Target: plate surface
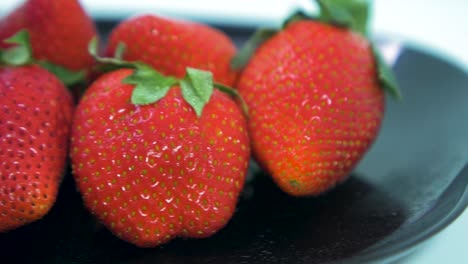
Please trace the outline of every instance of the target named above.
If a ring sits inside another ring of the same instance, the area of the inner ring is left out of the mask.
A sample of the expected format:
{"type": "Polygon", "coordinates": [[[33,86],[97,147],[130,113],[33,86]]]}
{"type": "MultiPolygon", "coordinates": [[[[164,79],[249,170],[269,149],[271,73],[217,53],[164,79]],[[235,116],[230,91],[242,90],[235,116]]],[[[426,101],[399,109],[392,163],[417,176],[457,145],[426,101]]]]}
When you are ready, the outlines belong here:
{"type": "MultiPolygon", "coordinates": [[[[93,220],[83,207],[70,174],[66,175],[56,205],[44,219],[14,231],[0,235],[0,253],[4,263],[216,263],[314,263],[337,262],[354,263],[390,261],[407,253],[417,245],[453,221],[468,205],[468,169],[465,165],[468,159],[468,74],[442,60],[413,48],[405,46],[394,66],[404,97],[402,102],[387,101],[387,111],[380,134],[375,144],[348,180],[327,194],[316,198],[292,198],[282,193],[263,172],[255,166],[251,166],[250,178],[240,199],[237,211],[227,227],[211,238],[200,240],[175,240],[170,243],[154,249],[138,249],[115,238],[106,230],[97,228],[93,220]]],[[[251,31],[242,29],[224,28],[237,43],[243,42],[251,31]]],[[[101,24],[103,32],[112,25],[101,24]]]]}

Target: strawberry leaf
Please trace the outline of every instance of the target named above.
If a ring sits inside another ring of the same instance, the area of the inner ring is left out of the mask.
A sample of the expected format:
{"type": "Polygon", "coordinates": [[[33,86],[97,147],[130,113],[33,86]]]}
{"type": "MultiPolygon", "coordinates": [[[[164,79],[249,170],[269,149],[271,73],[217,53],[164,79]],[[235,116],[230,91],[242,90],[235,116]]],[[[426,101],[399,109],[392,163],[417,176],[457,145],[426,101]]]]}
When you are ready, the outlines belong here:
{"type": "Polygon", "coordinates": [[[388,64],[387,64],[378,50],[374,45],[372,48],[376,62],[379,80],[383,87],[385,91],[386,91],[393,97],[397,100],[401,100],[402,96],[399,88],[397,80],[392,70],[388,64]]]}
{"type": "Polygon", "coordinates": [[[0,53],[2,63],[5,64],[17,66],[28,64],[32,61],[32,50],[31,48],[29,34],[27,30],[22,30],[9,38],[4,40],[5,43],[12,44],[17,44],[10,48],[5,50],[0,53]]]}
{"type": "Polygon", "coordinates": [[[42,67],[46,69],[57,77],[67,86],[71,86],[81,82],[85,80],[86,74],[84,70],[78,71],[72,71],[65,68],[59,65],[43,60],[35,60],[33,57],[29,33],[27,30],[21,30],[11,37],[3,41],[9,44],[15,44],[15,46],[0,52],[0,59],[2,63],[9,65],[19,66],[29,64],[37,64],[42,67]]]}
{"type": "Polygon", "coordinates": [[[177,83],[177,80],[173,78],[164,76],[150,67],[145,65],[139,65],[135,70],[132,75],[128,76],[122,81],[123,83],[135,85],[135,87],[132,93],[131,102],[137,105],[145,105],[150,104],[156,102],[164,97],[172,86],[177,83]]]}
{"type": "Polygon", "coordinates": [[[368,28],[367,24],[369,13],[369,4],[367,0],[317,0],[320,8],[319,20],[326,23],[329,23],[349,28],[354,31],[359,32],[364,35],[367,35],[368,28]]]}
{"type": "Polygon", "coordinates": [[[258,29],[247,41],[236,55],[231,61],[231,68],[237,70],[241,69],[246,66],[252,56],[259,46],[278,32],[278,30],[274,29],[265,28],[261,29],[258,29]]]}
{"type": "Polygon", "coordinates": [[[51,63],[47,61],[38,61],[37,63],[42,67],[46,69],[50,72],[56,76],[68,87],[79,83],[83,81],[84,80],[86,76],[86,72],[84,70],[78,71],[71,71],[63,67],[56,64],[51,63]]]}
{"type": "Polygon", "coordinates": [[[301,10],[297,10],[284,20],[284,21],[281,28],[283,29],[287,27],[288,25],[297,21],[306,20],[311,20],[315,19],[315,18],[307,14],[303,11],[301,10]]]}
{"type": "Polygon", "coordinates": [[[88,51],[98,63],[98,67],[107,69],[109,71],[125,68],[135,69],[132,74],[122,80],[122,83],[134,85],[131,97],[131,103],[138,105],[147,105],[156,102],[164,97],[173,85],[179,84],[183,98],[194,110],[197,116],[200,117],[205,106],[209,101],[215,87],[219,90],[239,100],[247,117],[248,113],[246,104],[237,91],[232,88],[220,84],[214,83],[213,76],[211,72],[188,67],[186,69],[186,76],[182,80],[171,77],[167,77],[157,71],[150,66],[137,61],[133,62],[129,62],[122,59],[125,49],[125,44],[118,44],[113,58],[99,56],[97,39],[93,38],[88,45],[88,51]]]}
{"type": "Polygon", "coordinates": [[[122,59],[125,49],[125,44],[119,43],[114,54],[113,58],[99,56],[98,51],[98,43],[96,38],[93,38],[88,45],[88,51],[93,58],[99,63],[98,68],[104,71],[111,71],[124,68],[134,69],[133,73],[121,81],[122,83],[134,85],[135,86],[132,92],[131,98],[131,102],[136,105],[147,105],[156,102],[164,97],[172,86],[178,82],[178,80],[174,78],[165,76],[146,64],[139,62],[129,62],[122,59]]]}
{"type": "Polygon", "coordinates": [[[187,68],[187,73],[184,79],[180,81],[181,88],[184,99],[192,106],[196,113],[199,118],[202,113],[204,106],[208,103],[213,92],[213,77],[211,72],[207,71],[200,70],[192,68],[187,68]]]}
{"type": "Polygon", "coordinates": [[[129,62],[122,59],[123,54],[125,50],[125,44],[119,44],[117,49],[115,53],[115,57],[101,57],[98,53],[98,45],[99,47],[98,41],[96,37],[91,39],[88,45],[88,51],[91,56],[99,63],[99,66],[104,66],[106,69],[106,71],[109,71],[122,68],[136,68],[137,64],[144,65],[136,62],[129,62]]]}
{"type": "Polygon", "coordinates": [[[248,119],[249,117],[249,113],[248,106],[244,99],[242,97],[238,92],[237,90],[219,83],[214,83],[214,88],[215,88],[224,93],[238,100],[240,104],[240,106],[244,114],[248,119]]]}

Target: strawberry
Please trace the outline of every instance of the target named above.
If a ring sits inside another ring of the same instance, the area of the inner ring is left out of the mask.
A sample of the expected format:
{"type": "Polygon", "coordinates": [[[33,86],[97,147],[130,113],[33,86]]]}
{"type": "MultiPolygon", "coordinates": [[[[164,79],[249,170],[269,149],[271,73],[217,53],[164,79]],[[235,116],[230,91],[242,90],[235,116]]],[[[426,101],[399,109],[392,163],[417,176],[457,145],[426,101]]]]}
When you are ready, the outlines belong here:
{"type": "Polygon", "coordinates": [[[230,68],[230,61],[236,53],[237,49],[231,40],[222,32],[206,25],[187,21],[180,21],[172,19],[160,17],[155,15],[144,15],[128,19],[122,22],[111,32],[106,50],[106,56],[113,56],[119,43],[124,43],[126,47],[126,51],[123,58],[129,61],[141,61],[150,65],[162,73],[180,78],[184,76],[186,67],[191,67],[209,71],[213,73],[215,81],[230,86],[234,85],[237,77],[237,72],[230,68]]]}
{"type": "Polygon", "coordinates": [[[0,219],[0,232],[6,232],[42,218],[51,208],[54,204],[63,173],[65,169],[68,150],[68,144],[73,108],[72,97],[61,81],[48,71],[36,65],[27,65],[9,66],[4,64],[12,62],[16,64],[22,61],[15,59],[15,55],[19,55],[18,51],[25,51],[21,48],[0,52],[1,63],[0,68],[0,219]]]}
{"type": "MultiPolygon", "coordinates": [[[[271,176],[277,185],[285,192],[294,196],[304,196],[317,195],[331,189],[338,183],[344,181],[352,170],[363,157],[376,138],[384,115],[384,86],[391,88],[397,93],[387,68],[381,68],[387,74],[383,76],[387,82],[383,84],[379,79],[379,65],[373,51],[371,43],[361,34],[349,28],[328,24],[322,21],[293,17],[280,32],[263,31],[256,34],[259,46],[245,67],[238,83],[238,91],[245,100],[250,110],[250,118],[248,124],[254,155],[259,163],[271,176]],[[265,37],[262,43],[259,38],[265,37]]],[[[344,14],[347,16],[335,18],[340,22],[352,17],[354,11],[343,8],[338,13],[333,3],[342,1],[319,1],[323,12],[322,18],[333,20],[332,14],[344,14]]],[[[356,23],[356,27],[363,27],[362,23],[356,23]]]]}
{"type": "Polygon", "coordinates": [[[85,93],[77,108],[72,130],[71,151],[73,174],[86,206],[112,233],[124,240],[140,247],[155,247],[176,237],[199,238],[211,236],[227,224],[234,212],[237,200],[244,183],[250,152],[245,118],[233,99],[213,87],[211,73],[189,68],[185,79],[179,80],[162,76],[149,66],[138,65],[135,69],[126,68],[114,70],[98,78],[85,93]]]}
{"type": "MultiPolygon", "coordinates": [[[[59,65],[70,71],[86,71],[90,69],[94,62],[92,58],[87,51],[87,47],[90,40],[97,34],[95,24],[88,15],[77,0],[27,0],[0,21],[0,41],[8,38],[19,31],[25,29],[29,31],[31,38],[33,53],[34,57],[39,60],[46,60],[57,65],[59,65]]],[[[12,45],[0,43],[0,48],[7,48],[12,45]]]]}

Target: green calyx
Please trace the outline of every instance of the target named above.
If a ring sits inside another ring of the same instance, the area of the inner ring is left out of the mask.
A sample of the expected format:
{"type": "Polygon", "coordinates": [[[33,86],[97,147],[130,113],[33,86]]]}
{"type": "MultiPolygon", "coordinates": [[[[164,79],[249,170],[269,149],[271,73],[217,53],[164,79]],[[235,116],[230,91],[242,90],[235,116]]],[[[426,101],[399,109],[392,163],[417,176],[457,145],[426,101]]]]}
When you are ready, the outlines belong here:
{"type": "Polygon", "coordinates": [[[363,35],[367,35],[368,27],[369,8],[369,4],[367,0],[316,0],[319,6],[320,10],[318,20],[325,23],[348,28],[363,35]]]}
{"type": "Polygon", "coordinates": [[[124,43],[118,45],[113,58],[100,57],[97,52],[97,40],[93,39],[90,43],[89,48],[89,52],[99,64],[100,70],[110,71],[122,68],[129,68],[134,70],[132,74],[125,78],[122,82],[128,84],[134,85],[134,90],[132,91],[131,102],[136,105],[146,105],[154,103],[165,97],[171,87],[178,85],[181,90],[182,96],[187,103],[193,108],[197,116],[200,117],[206,104],[210,101],[214,88],[216,88],[239,100],[243,109],[245,114],[247,114],[246,105],[235,89],[214,82],[212,72],[201,70],[189,67],[186,68],[186,76],[182,79],[178,79],[170,76],[166,76],[144,63],[138,62],[129,62],[122,59],[125,49],[124,43]]]}
{"type": "Polygon", "coordinates": [[[14,45],[13,47],[6,49],[0,51],[0,65],[6,65],[19,66],[32,64],[36,64],[46,69],[50,72],[55,75],[67,86],[71,86],[84,81],[86,75],[84,70],[80,71],[71,71],[59,65],[43,60],[37,60],[33,58],[29,32],[26,30],[21,30],[11,37],[4,40],[5,43],[14,45]]]}
{"type": "Polygon", "coordinates": [[[400,90],[397,80],[391,68],[384,60],[382,56],[375,46],[376,45],[372,45],[374,55],[376,62],[378,78],[385,91],[391,95],[395,99],[398,101],[402,100],[402,96],[400,90]]]}
{"type": "MultiPolygon", "coordinates": [[[[294,22],[304,20],[314,20],[340,27],[345,27],[364,36],[368,36],[368,22],[370,10],[369,0],[312,0],[318,4],[319,9],[319,13],[315,16],[307,14],[301,10],[297,11],[288,17],[283,23],[282,27],[283,29],[294,22]]],[[[245,44],[231,61],[231,68],[238,70],[244,68],[247,64],[259,46],[280,31],[279,29],[266,29],[262,28],[257,30],[245,44]]],[[[373,43],[370,43],[373,51],[378,73],[378,78],[384,90],[397,100],[402,98],[397,80],[390,66],[385,62],[373,43]]]]}
{"type": "Polygon", "coordinates": [[[17,45],[5,50],[0,50],[0,59],[2,64],[17,66],[28,64],[32,62],[32,50],[30,45],[30,41],[29,34],[26,30],[22,30],[17,33],[11,37],[4,40],[4,43],[11,44],[17,44],[17,45]]]}
{"type": "MultiPolygon", "coordinates": [[[[368,24],[370,9],[368,0],[316,0],[320,9],[318,20],[324,23],[331,24],[336,26],[348,28],[353,31],[361,34],[364,36],[368,36],[368,24]]],[[[384,90],[390,94],[395,100],[401,100],[402,97],[397,80],[390,66],[384,61],[382,56],[373,43],[371,43],[377,69],[378,78],[384,90]]]]}

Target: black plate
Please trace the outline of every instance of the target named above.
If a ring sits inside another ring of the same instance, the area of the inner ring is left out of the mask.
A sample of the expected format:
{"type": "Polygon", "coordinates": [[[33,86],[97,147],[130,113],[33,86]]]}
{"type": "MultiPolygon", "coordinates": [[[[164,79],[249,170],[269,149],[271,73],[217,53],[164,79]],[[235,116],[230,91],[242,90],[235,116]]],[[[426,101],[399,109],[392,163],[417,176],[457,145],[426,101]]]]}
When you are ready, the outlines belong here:
{"type": "MultiPolygon", "coordinates": [[[[0,254],[2,263],[209,263],[315,263],[334,262],[359,263],[375,261],[389,261],[401,256],[452,222],[466,207],[468,203],[468,137],[468,75],[447,62],[406,46],[394,67],[405,99],[398,103],[388,99],[388,108],[381,133],[376,143],[348,181],[327,194],[317,198],[291,198],[282,193],[263,172],[253,166],[251,172],[252,180],[248,183],[242,196],[237,211],[227,227],[211,238],[200,240],[176,240],[155,249],[139,249],[117,239],[104,229],[97,229],[92,219],[83,208],[70,174],[65,177],[56,205],[48,216],[40,221],[14,231],[0,235],[0,254]]],[[[252,30],[224,28],[238,44],[246,39],[252,30]]],[[[104,33],[113,24],[100,24],[104,33]]]]}

